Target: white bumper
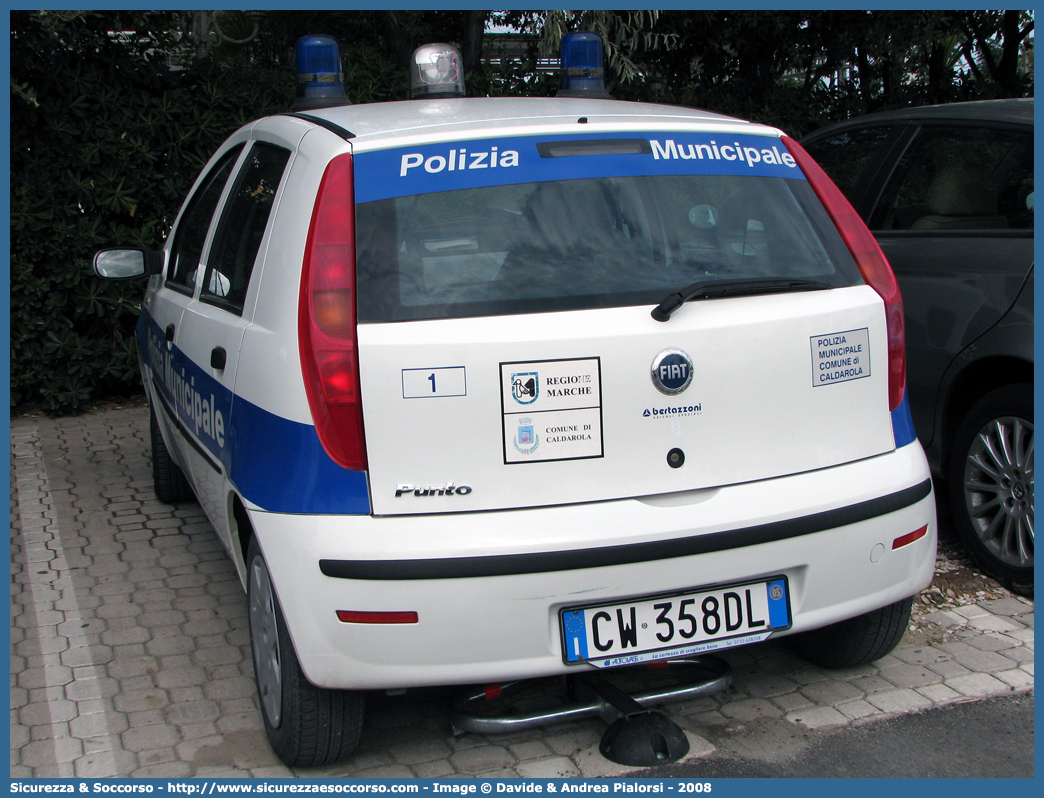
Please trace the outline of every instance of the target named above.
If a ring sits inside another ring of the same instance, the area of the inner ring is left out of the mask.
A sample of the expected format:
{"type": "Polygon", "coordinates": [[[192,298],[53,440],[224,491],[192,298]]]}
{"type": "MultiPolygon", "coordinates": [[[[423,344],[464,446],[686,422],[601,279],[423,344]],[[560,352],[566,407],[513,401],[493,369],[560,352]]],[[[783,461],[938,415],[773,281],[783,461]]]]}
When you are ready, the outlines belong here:
{"type": "Polygon", "coordinates": [[[302,666],[312,683],[330,688],[371,689],[488,682],[548,675],[591,666],[563,664],[558,609],[709,586],[732,584],[780,575],[788,578],[795,633],[860,615],[917,593],[932,581],[936,550],[936,514],[928,467],[919,443],[888,454],[821,471],[716,489],[608,502],[510,511],[396,517],[283,515],[249,511],[302,666]],[[383,625],[341,623],[337,611],[418,612],[417,624],[383,625]],[[927,535],[893,551],[893,540],[928,525],[927,535]],[[319,561],[327,561],[324,570],[354,574],[354,579],[323,575],[319,561]],[[538,570],[542,563],[563,570],[538,570]]]}

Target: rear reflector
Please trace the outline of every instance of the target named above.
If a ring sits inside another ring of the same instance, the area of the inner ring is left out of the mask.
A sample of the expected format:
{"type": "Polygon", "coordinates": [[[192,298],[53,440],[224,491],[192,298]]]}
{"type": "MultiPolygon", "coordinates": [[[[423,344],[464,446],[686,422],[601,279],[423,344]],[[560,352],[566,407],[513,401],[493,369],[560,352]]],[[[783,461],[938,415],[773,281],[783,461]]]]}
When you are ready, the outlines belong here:
{"type": "Polygon", "coordinates": [[[849,202],[825,172],[796,141],[784,136],[783,141],[829,214],[857,265],[866,283],[882,297],[885,307],[888,347],[889,409],[893,411],[899,406],[904,396],[906,375],[905,332],[903,306],[899,287],[889,264],[879,245],[849,202]]]}
{"type": "Polygon", "coordinates": [[[892,549],[895,550],[910,544],[922,538],[927,534],[928,526],[926,525],[912,532],[895,539],[892,545],[892,549]]]}
{"type": "Polygon", "coordinates": [[[418,624],[418,613],[414,611],[398,612],[343,611],[336,611],[339,620],[344,623],[373,624],[418,624]]]}
{"type": "Polygon", "coordinates": [[[489,701],[495,700],[501,696],[503,691],[502,685],[498,684],[491,684],[483,687],[484,696],[484,700],[489,701]]]}

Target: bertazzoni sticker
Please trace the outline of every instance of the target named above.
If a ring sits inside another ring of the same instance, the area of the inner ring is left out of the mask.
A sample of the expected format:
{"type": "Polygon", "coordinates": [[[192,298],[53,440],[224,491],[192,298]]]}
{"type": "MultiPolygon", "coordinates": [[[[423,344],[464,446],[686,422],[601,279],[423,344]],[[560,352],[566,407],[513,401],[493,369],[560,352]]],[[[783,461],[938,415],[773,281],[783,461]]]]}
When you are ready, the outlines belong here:
{"type": "Polygon", "coordinates": [[[500,363],[505,464],[603,457],[601,414],[600,358],[500,363]]]}
{"type": "Polygon", "coordinates": [[[869,335],[868,327],[814,336],[810,340],[811,345],[813,386],[817,387],[855,380],[870,376],[871,372],[870,365],[869,335]]]}

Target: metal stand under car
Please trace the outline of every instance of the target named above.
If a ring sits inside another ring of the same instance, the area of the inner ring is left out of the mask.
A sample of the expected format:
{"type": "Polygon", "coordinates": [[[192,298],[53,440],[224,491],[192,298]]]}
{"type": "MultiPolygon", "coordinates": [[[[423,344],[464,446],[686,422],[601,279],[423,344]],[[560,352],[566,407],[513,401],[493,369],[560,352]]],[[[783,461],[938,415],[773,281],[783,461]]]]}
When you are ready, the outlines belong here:
{"type": "MultiPolygon", "coordinates": [[[[600,741],[599,750],[606,759],[621,765],[650,766],[675,762],[689,753],[688,741],[680,727],[660,712],[650,711],[649,706],[720,692],[732,684],[731,666],[718,656],[703,656],[668,660],[650,664],[647,670],[666,671],[670,678],[668,684],[631,695],[608,681],[603,673],[584,672],[563,677],[566,698],[553,706],[538,706],[544,696],[518,696],[537,680],[524,680],[486,687],[478,691],[459,694],[452,703],[450,720],[453,733],[502,733],[595,716],[610,724],[600,741]]],[[[635,673],[635,669],[613,669],[614,674],[635,673]]]]}

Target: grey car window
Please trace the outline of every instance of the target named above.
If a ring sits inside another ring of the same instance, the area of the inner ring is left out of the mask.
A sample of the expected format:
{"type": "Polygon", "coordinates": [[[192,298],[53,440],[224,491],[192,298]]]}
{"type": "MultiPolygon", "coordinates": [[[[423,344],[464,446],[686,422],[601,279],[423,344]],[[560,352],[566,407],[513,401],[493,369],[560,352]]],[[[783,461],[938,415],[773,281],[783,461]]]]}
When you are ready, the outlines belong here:
{"type": "Polygon", "coordinates": [[[813,279],[846,286],[861,279],[836,231],[806,181],[752,176],[661,175],[640,177],[607,177],[495,186],[427,194],[363,203],[357,209],[357,272],[360,320],[391,321],[657,304],[668,294],[698,280],[773,278],[813,279]]]}
{"type": "Polygon", "coordinates": [[[225,185],[242,148],[242,144],[227,152],[206,177],[190,200],[177,228],[170,255],[167,284],[190,293],[194,290],[196,274],[207,233],[225,185]]]}
{"type": "Polygon", "coordinates": [[[892,180],[882,195],[882,202],[871,220],[871,228],[879,230],[947,231],[960,230],[1031,230],[1033,223],[1033,134],[1004,129],[941,126],[922,128],[901,159],[892,180]]]}
{"type": "Polygon", "coordinates": [[[254,145],[242,168],[226,203],[223,215],[211,249],[200,298],[235,312],[241,312],[254,265],[269,219],[277,190],[290,156],[289,150],[261,143],[254,145]]]}
{"type": "Polygon", "coordinates": [[[803,144],[806,149],[827,173],[842,192],[851,200],[854,196],[854,192],[860,184],[868,166],[878,160],[883,148],[895,129],[895,125],[879,125],[859,129],[841,131],[821,139],[803,144]]]}

